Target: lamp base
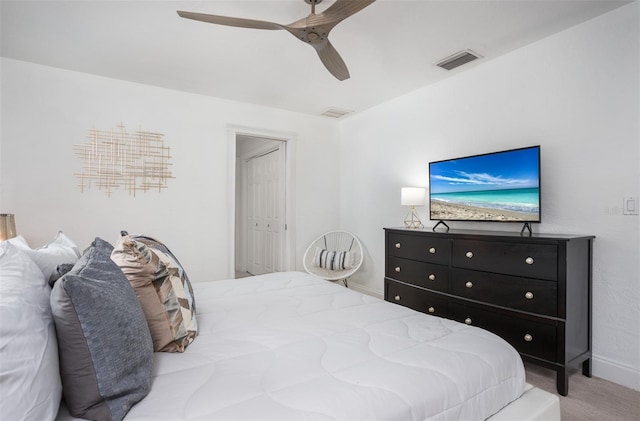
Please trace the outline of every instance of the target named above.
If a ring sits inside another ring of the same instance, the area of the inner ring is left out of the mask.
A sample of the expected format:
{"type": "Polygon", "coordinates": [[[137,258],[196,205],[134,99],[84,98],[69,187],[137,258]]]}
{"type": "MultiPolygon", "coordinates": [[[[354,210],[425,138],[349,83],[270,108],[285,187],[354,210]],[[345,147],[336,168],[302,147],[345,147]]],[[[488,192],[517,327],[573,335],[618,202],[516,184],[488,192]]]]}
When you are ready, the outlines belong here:
{"type": "Polygon", "coordinates": [[[419,218],[414,211],[413,206],[412,206],[410,211],[405,218],[404,223],[405,227],[409,229],[422,229],[425,227],[424,226],[419,218]]]}
{"type": "Polygon", "coordinates": [[[15,222],[14,214],[6,214],[2,213],[0,216],[0,241],[4,241],[17,236],[15,222]]]}

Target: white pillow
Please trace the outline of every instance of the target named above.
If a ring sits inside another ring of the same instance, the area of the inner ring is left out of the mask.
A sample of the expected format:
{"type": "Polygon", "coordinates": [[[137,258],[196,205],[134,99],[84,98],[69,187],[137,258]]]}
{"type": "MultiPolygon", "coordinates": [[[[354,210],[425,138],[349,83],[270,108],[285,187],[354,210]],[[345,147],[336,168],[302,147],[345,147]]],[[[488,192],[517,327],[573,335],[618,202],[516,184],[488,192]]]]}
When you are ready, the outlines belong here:
{"type": "Polygon", "coordinates": [[[27,242],[22,235],[16,235],[18,236],[5,240],[12,244],[16,247],[23,250],[27,249],[30,250],[31,248],[27,242]]]}
{"type": "Polygon", "coordinates": [[[61,398],[62,389],[59,371],[58,349],[56,335],[49,302],[50,288],[46,282],[42,272],[26,253],[7,241],[0,242],[0,395],[2,399],[2,419],[11,420],[53,420],[57,413],[61,398]]]}
{"type": "Polygon", "coordinates": [[[76,244],[60,230],[53,239],[42,247],[36,250],[32,249],[21,235],[8,240],[9,243],[22,250],[33,260],[43,273],[46,281],[49,281],[56,272],[58,265],[63,264],[74,264],[81,255],[76,244]]]}
{"type": "Polygon", "coordinates": [[[60,247],[72,248],[77,256],[79,258],[81,254],[75,242],[73,241],[61,231],[59,231],[53,239],[43,246],[43,248],[60,247]]]}

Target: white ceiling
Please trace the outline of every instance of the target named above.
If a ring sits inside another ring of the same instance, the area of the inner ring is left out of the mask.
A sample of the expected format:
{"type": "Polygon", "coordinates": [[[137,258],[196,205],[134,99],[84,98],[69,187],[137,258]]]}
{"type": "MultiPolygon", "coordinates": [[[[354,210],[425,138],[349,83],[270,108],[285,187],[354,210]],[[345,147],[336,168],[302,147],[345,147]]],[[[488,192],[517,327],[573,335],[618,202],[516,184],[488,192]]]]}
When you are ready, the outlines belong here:
{"type": "MultiPolygon", "coordinates": [[[[180,18],[175,10],[182,10],[270,21],[286,24],[310,14],[310,6],[302,0],[118,1],[59,1],[1,0],[1,54],[5,57],[114,78],[316,115],[330,107],[361,111],[460,72],[604,13],[629,2],[613,0],[503,0],[490,1],[428,0],[379,0],[337,25],[328,37],[349,67],[351,78],[340,83],[324,68],[314,50],[285,31],[272,31],[221,26],[180,18]],[[485,57],[449,72],[434,66],[442,59],[462,49],[471,49],[485,57]]],[[[316,8],[318,13],[330,6],[335,0],[325,0],[316,8]]]]}

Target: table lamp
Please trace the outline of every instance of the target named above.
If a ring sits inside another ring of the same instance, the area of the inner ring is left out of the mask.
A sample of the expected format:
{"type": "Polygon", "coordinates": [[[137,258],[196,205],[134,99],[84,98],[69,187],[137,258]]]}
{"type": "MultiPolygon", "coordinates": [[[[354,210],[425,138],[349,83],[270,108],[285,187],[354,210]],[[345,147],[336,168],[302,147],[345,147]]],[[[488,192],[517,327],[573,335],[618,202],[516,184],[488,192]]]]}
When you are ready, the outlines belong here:
{"type": "Polygon", "coordinates": [[[425,196],[425,189],[420,187],[404,187],[401,191],[401,205],[406,206],[410,206],[410,210],[404,221],[405,227],[411,229],[422,229],[424,226],[415,212],[415,206],[424,206],[425,196]]]}
{"type": "Polygon", "coordinates": [[[4,241],[11,238],[16,237],[16,231],[14,214],[0,214],[0,241],[4,241]]]}

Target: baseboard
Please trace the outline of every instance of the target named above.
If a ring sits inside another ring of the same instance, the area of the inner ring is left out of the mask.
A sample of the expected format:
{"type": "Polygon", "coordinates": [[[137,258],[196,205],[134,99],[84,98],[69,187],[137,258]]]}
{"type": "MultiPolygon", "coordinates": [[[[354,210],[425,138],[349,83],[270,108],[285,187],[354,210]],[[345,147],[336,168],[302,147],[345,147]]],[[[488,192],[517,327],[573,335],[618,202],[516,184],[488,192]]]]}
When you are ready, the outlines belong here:
{"type": "Polygon", "coordinates": [[[362,293],[368,295],[382,299],[384,299],[384,295],[383,292],[369,288],[360,284],[352,282],[349,282],[348,285],[349,288],[362,293]]]}
{"type": "Polygon", "coordinates": [[[602,357],[593,356],[592,359],[592,371],[593,375],[638,391],[640,391],[640,372],[638,369],[615,362],[602,357]]]}

